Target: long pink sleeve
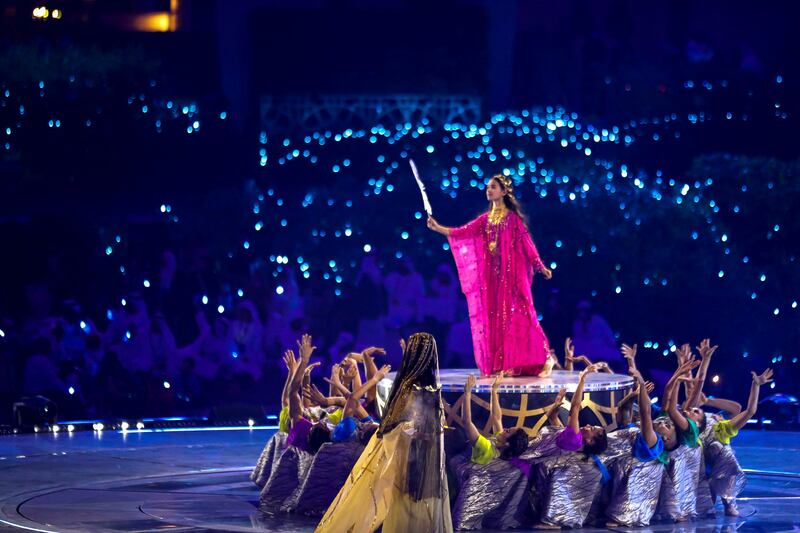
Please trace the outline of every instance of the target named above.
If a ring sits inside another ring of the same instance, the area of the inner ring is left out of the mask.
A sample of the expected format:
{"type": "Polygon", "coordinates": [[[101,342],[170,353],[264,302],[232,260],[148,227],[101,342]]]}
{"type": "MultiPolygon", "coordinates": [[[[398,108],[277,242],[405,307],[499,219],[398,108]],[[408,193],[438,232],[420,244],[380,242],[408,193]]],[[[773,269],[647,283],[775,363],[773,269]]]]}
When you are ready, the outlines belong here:
{"type": "Polygon", "coordinates": [[[526,257],[536,272],[540,272],[544,270],[545,266],[541,258],[530,234],[523,222],[519,219],[517,219],[520,226],[520,244],[521,244],[526,257]]]}
{"type": "Polygon", "coordinates": [[[485,229],[485,222],[486,216],[482,215],[462,226],[451,228],[448,236],[448,240],[452,246],[453,239],[474,238],[482,236],[485,229]]]}

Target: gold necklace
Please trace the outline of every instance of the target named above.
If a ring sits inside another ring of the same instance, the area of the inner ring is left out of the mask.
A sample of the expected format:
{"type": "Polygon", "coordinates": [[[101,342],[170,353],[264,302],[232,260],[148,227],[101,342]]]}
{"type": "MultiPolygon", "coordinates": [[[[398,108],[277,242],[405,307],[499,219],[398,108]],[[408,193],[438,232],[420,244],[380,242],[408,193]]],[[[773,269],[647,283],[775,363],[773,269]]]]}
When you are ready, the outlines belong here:
{"type": "Polygon", "coordinates": [[[493,207],[488,217],[489,223],[496,225],[500,223],[505,217],[509,211],[507,207],[502,206],[500,207],[493,207]]]}
{"type": "Polygon", "coordinates": [[[505,218],[508,213],[508,208],[504,206],[498,207],[493,207],[488,217],[487,234],[488,232],[490,240],[488,246],[490,253],[494,253],[497,247],[497,241],[499,234],[499,225],[505,218]]]}

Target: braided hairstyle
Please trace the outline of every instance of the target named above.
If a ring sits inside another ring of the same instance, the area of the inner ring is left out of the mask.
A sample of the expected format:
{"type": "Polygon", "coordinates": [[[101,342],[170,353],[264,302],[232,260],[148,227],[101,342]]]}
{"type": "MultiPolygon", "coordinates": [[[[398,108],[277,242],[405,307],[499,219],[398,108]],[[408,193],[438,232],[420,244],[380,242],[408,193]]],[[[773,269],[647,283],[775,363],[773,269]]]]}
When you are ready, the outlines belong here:
{"type": "Polygon", "coordinates": [[[414,388],[436,389],[438,385],[437,381],[438,367],[438,352],[436,342],[433,336],[428,333],[416,333],[409,337],[400,367],[394,379],[387,403],[387,407],[378,432],[379,437],[391,429],[400,421],[396,418],[403,410],[403,405],[409,392],[414,388]]]}

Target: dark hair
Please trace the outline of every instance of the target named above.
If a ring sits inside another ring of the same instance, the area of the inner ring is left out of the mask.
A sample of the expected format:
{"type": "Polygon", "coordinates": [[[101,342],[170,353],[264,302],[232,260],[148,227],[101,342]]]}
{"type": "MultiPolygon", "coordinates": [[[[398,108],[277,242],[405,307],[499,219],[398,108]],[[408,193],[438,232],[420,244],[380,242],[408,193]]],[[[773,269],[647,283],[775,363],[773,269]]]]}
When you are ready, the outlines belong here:
{"type": "MultiPolygon", "coordinates": [[[[706,422],[705,412],[699,424],[697,424],[698,428],[698,431],[701,435],[705,431],[707,423],[706,422]]],[[[682,410],[682,413],[685,418],[694,422],[694,419],[690,417],[691,410],[682,410]]]]}
{"type": "Polygon", "coordinates": [[[363,445],[366,446],[373,435],[374,435],[378,428],[378,424],[371,424],[370,426],[362,431],[358,441],[363,445]]]}
{"type": "Polygon", "coordinates": [[[698,427],[699,433],[701,433],[701,434],[705,431],[707,424],[707,420],[704,412],[700,423],[698,427]]]}
{"type": "Polygon", "coordinates": [[[315,455],[322,445],[331,441],[331,431],[323,424],[316,424],[311,429],[307,437],[308,451],[315,455]]]}
{"type": "Polygon", "coordinates": [[[503,196],[504,205],[511,211],[517,214],[522,220],[526,228],[528,227],[528,219],[527,215],[519,202],[513,194],[511,184],[510,179],[501,174],[495,174],[489,179],[497,181],[502,190],[509,193],[503,196]]]}
{"type": "Polygon", "coordinates": [[[523,428],[518,428],[513,434],[508,437],[507,441],[507,445],[501,453],[500,458],[506,460],[519,456],[527,450],[529,442],[528,436],[526,432],[523,428]]]}
{"type": "Polygon", "coordinates": [[[598,455],[602,453],[607,449],[608,443],[607,434],[604,428],[603,428],[601,433],[595,437],[592,443],[584,445],[582,452],[588,456],[594,455],[598,455]]]}
{"type": "Polygon", "coordinates": [[[380,437],[395,427],[399,421],[395,418],[396,410],[398,414],[402,410],[405,397],[413,388],[424,389],[437,389],[438,361],[438,352],[436,342],[433,336],[428,333],[415,333],[409,337],[399,371],[395,376],[378,433],[380,437]]]}

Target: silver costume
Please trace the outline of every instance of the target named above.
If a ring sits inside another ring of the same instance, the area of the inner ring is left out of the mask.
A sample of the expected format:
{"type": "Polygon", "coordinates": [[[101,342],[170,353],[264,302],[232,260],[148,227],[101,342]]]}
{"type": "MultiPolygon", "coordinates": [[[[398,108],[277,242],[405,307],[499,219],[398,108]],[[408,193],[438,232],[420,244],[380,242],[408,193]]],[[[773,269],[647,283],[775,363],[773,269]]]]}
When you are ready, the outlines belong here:
{"type": "Polygon", "coordinates": [[[325,443],[314,455],[293,446],[286,447],[273,463],[271,473],[261,492],[259,509],[267,513],[283,513],[294,512],[314,516],[321,516],[333,500],[364,449],[363,445],[355,441],[337,443],[325,443]]]}
{"type": "Polygon", "coordinates": [[[530,505],[528,497],[528,474],[513,463],[502,459],[493,459],[490,463],[483,465],[473,463],[469,451],[452,457],[448,464],[458,486],[458,494],[453,504],[452,513],[453,527],[457,530],[481,529],[483,527],[495,529],[508,529],[522,526],[530,520],[530,505]]]}
{"type": "Polygon", "coordinates": [[[256,484],[259,488],[263,488],[273,471],[273,467],[277,465],[277,461],[284,450],[288,434],[280,431],[274,434],[269,440],[265,446],[250,476],[250,480],[256,484]]]}
{"type": "Polygon", "coordinates": [[[647,526],[654,515],[659,501],[659,495],[666,469],[665,465],[658,461],[641,462],[633,454],[634,443],[640,432],[638,428],[633,428],[619,431],[619,439],[627,445],[627,453],[616,458],[611,465],[612,476],[611,489],[611,496],[605,511],[606,517],[610,520],[624,526],[647,526]]]}
{"type": "Polygon", "coordinates": [[[658,519],[680,521],[694,518],[697,514],[697,494],[703,450],[701,446],[691,448],[685,445],[681,445],[670,453],[670,459],[665,477],[663,476],[656,515],[658,519]]]}
{"type": "Polygon", "coordinates": [[[562,450],[557,446],[556,439],[561,428],[553,428],[543,432],[521,457],[532,464],[533,489],[533,502],[539,521],[546,524],[577,528],[582,526],[586,521],[592,508],[593,501],[600,495],[602,474],[592,459],[585,456],[581,453],[562,450]]]}

